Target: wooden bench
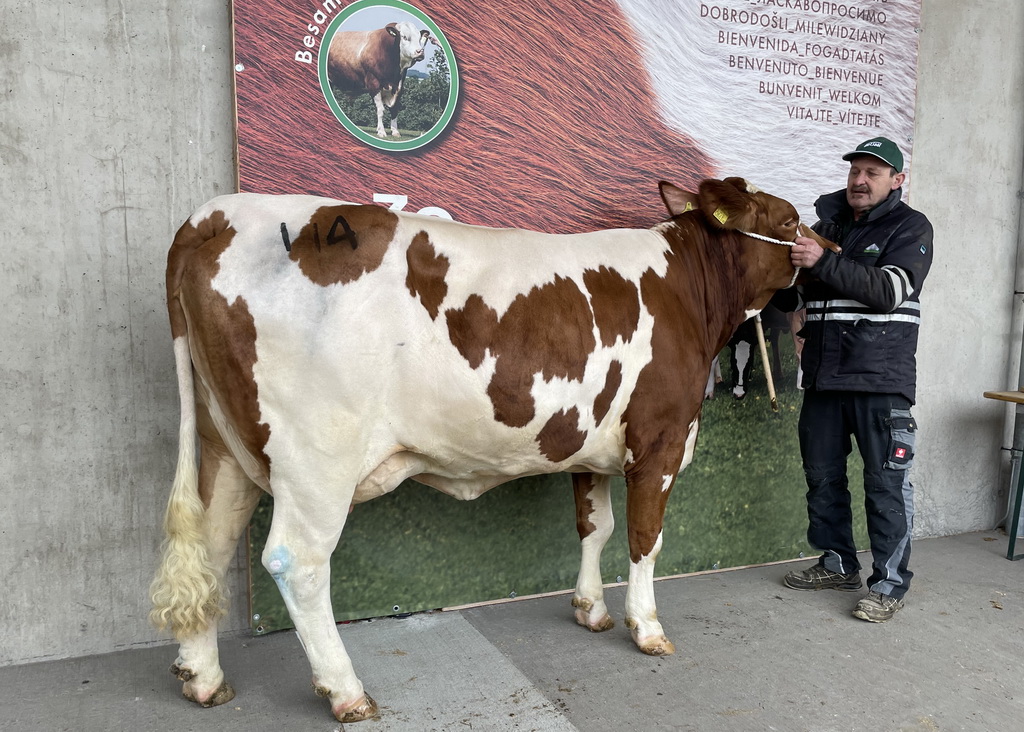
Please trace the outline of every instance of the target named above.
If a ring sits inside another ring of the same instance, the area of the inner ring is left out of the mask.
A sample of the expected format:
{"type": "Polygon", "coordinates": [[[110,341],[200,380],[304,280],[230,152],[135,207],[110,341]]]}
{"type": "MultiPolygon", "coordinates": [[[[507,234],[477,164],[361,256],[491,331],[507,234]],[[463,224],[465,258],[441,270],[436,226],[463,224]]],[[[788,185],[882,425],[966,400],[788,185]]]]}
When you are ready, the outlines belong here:
{"type": "MultiPolygon", "coordinates": [[[[1008,537],[1007,559],[1014,560],[1024,558],[1024,554],[1014,554],[1021,514],[1021,502],[1024,495],[1024,464],[1019,464],[1012,519],[1008,532],[1008,537]]],[[[983,397],[1021,405],[1024,405],[1024,390],[1019,389],[1015,391],[987,391],[983,393],[983,397]]]]}

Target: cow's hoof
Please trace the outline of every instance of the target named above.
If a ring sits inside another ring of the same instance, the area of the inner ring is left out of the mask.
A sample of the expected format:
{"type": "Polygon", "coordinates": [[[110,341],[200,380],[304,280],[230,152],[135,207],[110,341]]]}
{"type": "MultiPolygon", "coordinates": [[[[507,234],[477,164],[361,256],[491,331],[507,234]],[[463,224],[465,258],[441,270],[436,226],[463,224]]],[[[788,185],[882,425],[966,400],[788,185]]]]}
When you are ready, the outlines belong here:
{"type": "Polygon", "coordinates": [[[675,645],[663,635],[640,640],[636,639],[637,646],[644,654],[654,656],[660,656],[671,655],[675,653],[675,645]]]}
{"type": "Polygon", "coordinates": [[[208,708],[221,705],[230,701],[235,697],[235,691],[225,679],[212,693],[207,694],[190,687],[187,683],[183,689],[183,696],[205,708],[208,708]]]}
{"type": "Polygon", "coordinates": [[[361,699],[351,704],[338,705],[333,707],[332,711],[338,722],[345,723],[352,723],[377,717],[379,713],[378,707],[376,703],[369,695],[364,693],[361,699]]]}
{"type": "Polygon", "coordinates": [[[613,619],[606,613],[595,621],[591,622],[586,614],[581,611],[577,611],[576,616],[577,622],[586,627],[593,632],[602,632],[614,628],[615,624],[613,619]]]}
{"type": "Polygon", "coordinates": [[[610,629],[614,627],[614,620],[606,613],[602,616],[592,621],[587,610],[580,609],[575,610],[575,618],[577,623],[593,632],[602,632],[610,629]]]}
{"type": "Polygon", "coordinates": [[[574,596],[571,602],[572,606],[577,608],[574,615],[577,623],[593,632],[600,632],[608,630],[614,627],[614,621],[606,612],[597,617],[592,617],[592,610],[595,604],[592,600],[578,596],[574,596]]]}

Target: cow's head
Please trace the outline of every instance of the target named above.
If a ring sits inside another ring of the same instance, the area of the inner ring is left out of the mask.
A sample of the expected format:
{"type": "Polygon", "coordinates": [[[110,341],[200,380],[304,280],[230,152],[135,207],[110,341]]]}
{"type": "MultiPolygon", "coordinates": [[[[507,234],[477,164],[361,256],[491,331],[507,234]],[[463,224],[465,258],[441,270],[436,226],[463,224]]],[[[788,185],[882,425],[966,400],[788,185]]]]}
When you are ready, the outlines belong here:
{"type": "Polygon", "coordinates": [[[664,182],[660,184],[661,195],[670,213],[674,216],[696,209],[702,213],[709,227],[716,230],[733,231],[743,236],[747,269],[753,268],[761,274],[749,310],[761,310],[775,291],[793,284],[796,271],[790,261],[789,248],[782,243],[793,242],[797,235],[813,238],[823,248],[839,249],[835,245],[819,236],[799,221],[799,215],[794,206],[787,201],[759,190],[742,178],[732,177],[723,180],[706,180],[701,183],[697,194],[690,193],[664,182]],[[773,243],[751,237],[752,233],[781,243],[773,243]]]}
{"type": "Polygon", "coordinates": [[[401,69],[405,70],[424,59],[425,55],[424,47],[428,39],[436,45],[437,41],[433,38],[428,30],[418,30],[413,23],[406,21],[394,23],[390,23],[384,28],[388,33],[396,38],[398,43],[401,69]]]}

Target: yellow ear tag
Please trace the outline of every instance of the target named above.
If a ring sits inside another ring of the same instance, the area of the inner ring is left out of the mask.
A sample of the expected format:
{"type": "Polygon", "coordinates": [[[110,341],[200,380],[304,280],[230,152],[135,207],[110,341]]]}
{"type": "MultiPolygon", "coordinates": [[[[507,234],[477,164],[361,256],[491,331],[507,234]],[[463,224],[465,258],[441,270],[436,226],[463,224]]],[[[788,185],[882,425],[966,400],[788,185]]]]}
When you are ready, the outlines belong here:
{"type": "Polygon", "coordinates": [[[683,213],[688,212],[695,209],[694,208],[693,203],[688,201],[685,206],[684,209],[683,213]]]}
{"type": "Polygon", "coordinates": [[[713,215],[723,225],[728,219],[728,214],[721,208],[717,208],[713,215]]]}

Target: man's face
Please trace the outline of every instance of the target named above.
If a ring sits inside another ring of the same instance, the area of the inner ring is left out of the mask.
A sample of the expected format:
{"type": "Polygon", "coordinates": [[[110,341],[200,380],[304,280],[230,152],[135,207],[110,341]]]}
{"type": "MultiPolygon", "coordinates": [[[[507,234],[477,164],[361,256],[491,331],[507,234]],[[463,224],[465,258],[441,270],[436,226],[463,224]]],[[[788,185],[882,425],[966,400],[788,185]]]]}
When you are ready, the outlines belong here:
{"type": "Polygon", "coordinates": [[[869,155],[853,157],[848,177],[847,189],[847,200],[854,212],[856,218],[870,210],[886,199],[890,192],[901,186],[905,178],[905,174],[895,172],[891,166],[877,158],[869,155]]]}

